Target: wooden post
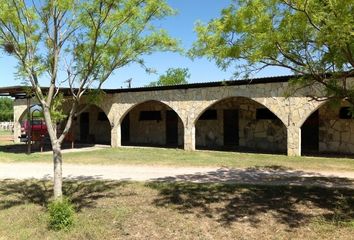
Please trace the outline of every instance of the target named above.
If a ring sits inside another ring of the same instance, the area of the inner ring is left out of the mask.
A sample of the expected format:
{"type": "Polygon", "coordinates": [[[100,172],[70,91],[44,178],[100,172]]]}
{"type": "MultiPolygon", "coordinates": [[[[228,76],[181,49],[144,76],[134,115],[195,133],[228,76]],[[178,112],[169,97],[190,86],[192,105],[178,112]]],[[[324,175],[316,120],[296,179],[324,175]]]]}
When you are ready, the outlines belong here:
{"type": "Polygon", "coordinates": [[[27,154],[31,154],[31,142],[32,136],[31,138],[32,133],[32,129],[31,116],[30,110],[31,100],[30,96],[27,96],[27,119],[28,123],[27,136],[27,154]]]}

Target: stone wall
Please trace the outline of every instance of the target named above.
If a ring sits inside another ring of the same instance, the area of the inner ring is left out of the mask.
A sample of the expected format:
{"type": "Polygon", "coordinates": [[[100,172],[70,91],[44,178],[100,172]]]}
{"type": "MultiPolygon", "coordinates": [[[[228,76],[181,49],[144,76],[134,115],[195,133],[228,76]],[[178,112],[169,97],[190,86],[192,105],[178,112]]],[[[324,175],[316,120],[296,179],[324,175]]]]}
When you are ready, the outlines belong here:
{"type": "MultiPolygon", "coordinates": [[[[340,107],[335,107],[327,104],[319,109],[319,151],[326,153],[347,153],[354,154],[354,119],[340,119],[339,116],[340,107]]],[[[341,107],[347,106],[347,103],[342,103],[341,107]]]]}
{"type": "MultiPolygon", "coordinates": [[[[166,111],[171,110],[168,106],[155,101],[149,101],[139,105],[135,107],[129,112],[130,126],[130,144],[134,145],[166,145],[166,111]],[[161,111],[161,120],[140,120],[139,117],[141,111],[161,111]]],[[[178,118],[178,145],[183,145],[183,125],[182,121],[178,118]]]]}
{"type": "Polygon", "coordinates": [[[213,109],[217,110],[217,120],[198,120],[196,124],[196,145],[203,148],[210,147],[210,148],[223,146],[224,127],[223,116],[224,110],[229,109],[237,109],[239,113],[239,145],[240,149],[255,151],[280,152],[286,151],[286,139],[287,135],[286,128],[282,122],[278,119],[274,120],[256,120],[256,109],[265,107],[260,104],[246,98],[229,98],[229,99],[216,103],[208,109],[213,109]]]}
{"type": "MultiPolygon", "coordinates": [[[[108,120],[104,121],[98,119],[99,112],[103,112],[101,109],[95,106],[91,105],[90,107],[86,109],[83,113],[89,113],[89,125],[88,134],[90,135],[88,140],[91,141],[98,143],[104,143],[109,144],[111,139],[111,128],[110,123],[108,120]]],[[[80,119],[82,115],[79,115],[74,122],[72,127],[74,135],[75,135],[75,139],[79,141],[83,141],[84,140],[80,138],[81,133],[80,130],[81,130],[80,125],[80,119]]],[[[84,107],[86,106],[80,106],[79,109],[84,107]]]]}
{"type": "MultiPolygon", "coordinates": [[[[309,93],[320,96],[322,89],[318,86],[299,90],[292,96],[286,97],[289,90],[288,82],[275,82],[264,83],[209,87],[187,87],[183,89],[146,89],[140,90],[130,89],[115,93],[106,94],[103,101],[97,106],[104,111],[108,117],[111,130],[111,146],[116,147],[121,146],[121,124],[124,116],[138,105],[151,100],[159,102],[177,113],[180,118],[179,129],[179,143],[183,142],[185,150],[195,150],[195,144],[206,144],[206,138],[210,143],[222,144],[221,133],[222,129],[220,123],[205,123],[205,126],[199,126],[198,119],[203,112],[217,102],[232,97],[242,97],[254,102],[270,110],[278,117],[279,121],[260,120],[256,121],[252,112],[253,105],[246,104],[240,107],[240,145],[259,149],[270,148],[281,151],[286,148],[289,156],[297,156],[301,154],[301,126],[309,116],[324,104],[320,101],[314,101],[307,97],[309,93]],[[213,134],[207,133],[208,129],[212,129],[213,134]],[[201,133],[198,129],[206,128],[201,133]]],[[[165,123],[153,123],[149,126],[141,127],[137,121],[134,122],[133,139],[137,141],[163,143],[165,134],[160,131],[165,123]],[[141,139],[141,133],[147,132],[156,132],[156,136],[149,138],[141,139]]],[[[20,127],[19,122],[21,116],[26,108],[26,100],[16,100],[14,106],[14,134],[16,140],[20,127]]],[[[344,131],[345,126],[341,122],[340,145],[352,148],[347,135],[344,131]]],[[[334,136],[330,137],[323,137],[323,143],[333,145],[329,147],[322,144],[321,149],[344,149],[329,142],[338,138],[334,136]]]]}

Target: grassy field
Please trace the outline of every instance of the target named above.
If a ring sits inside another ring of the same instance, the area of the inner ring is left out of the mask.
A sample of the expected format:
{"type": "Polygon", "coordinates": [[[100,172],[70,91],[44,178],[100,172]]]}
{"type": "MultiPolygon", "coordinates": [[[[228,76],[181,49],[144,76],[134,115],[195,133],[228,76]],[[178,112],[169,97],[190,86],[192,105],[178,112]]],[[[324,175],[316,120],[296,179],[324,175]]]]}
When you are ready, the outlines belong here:
{"type": "MultiPolygon", "coordinates": [[[[206,184],[150,182],[146,183],[103,181],[68,181],[64,183],[64,193],[74,203],[77,212],[75,226],[69,231],[56,232],[48,229],[48,220],[47,205],[52,195],[52,186],[50,182],[31,180],[22,181],[0,180],[0,239],[154,239],[308,239],[351,239],[354,234],[354,189],[343,189],[302,186],[273,186],[229,184],[206,184]]],[[[278,166],[296,169],[311,170],[354,171],[354,159],[339,158],[289,157],[281,155],[255,154],[209,151],[188,152],[174,149],[142,148],[125,148],[113,149],[109,148],[90,152],[64,153],[64,163],[89,164],[144,164],[149,165],[237,167],[242,168],[258,166],[278,166]]],[[[51,162],[51,155],[36,153],[29,155],[13,152],[13,143],[3,140],[0,144],[0,162],[51,162]]]]}
{"type": "MultiPolygon", "coordinates": [[[[261,167],[274,166],[278,166],[286,168],[302,170],[348,171],[354,171],[354,158],[348,158],[309,157],[288,157],[284,155],[261,154],[213,151],[201,151],[189,152],[178,149],[146,148],[137,148],[128,147],[124,148],[119,148],[115,149],[109,148],[87,152],[63,153],[64,163],[83,164],[136,164],[174,166],[197,166],[220,167],[226,167],[245,168],[257,166],[261,167]]],[[[22,145],[21,151],[14,150],[14,146],[7,135],[0,131],[0,146],[0,162],[51,162],[51,154],[35,153],[29,155],[25,154],[26,148],[22,145]]]]}
{"type": "MultiPolygon", "coordinates": [[[[256,166],[281,166],[287,168],[303,170],[350,171],[354,171],[354,159],[348,158],[301,157],[289,157],[282,155],[258,154],[229,152],[207,151],[200,151],[190,152],[174,149],[148,148],[122,148],[114,149],[109,148],[87,152],[66,153],[63,155],[65,163],[86,164],[137,164],[175,166],[204,166],[227,167],[244,168],[256,166]]],[[[13,145],[7,145],[3,142],[0,146],[0,162],[51,162],[51,154],[46,154],[36,153],[29,155],[22,153],[15,153],[7,148],[13,145]]]]}
{"type": "Polygon", "coordinates": [[[0,130],[0,136],[2,136],[6,135],[7,136],[12,135],[12,133],[13,132],[9,131],[0,130]]]}
{"type": "Polygon", "coordinates": [[[194,239],[330,239],[351,239],[354,235],[354,190],[342,189],[328,189],[315,187],[267,186],[260,186],[221,184],[154,183],[104,182],[100,181],[68,182],[64,184],[65,193],[75,205],[78,213],[74,227],[68,231],[56,232],[48,229],[46,207],[52,190],[50,182],[40,181],[8,181],[0,181],[0,239],[194,239]]]}

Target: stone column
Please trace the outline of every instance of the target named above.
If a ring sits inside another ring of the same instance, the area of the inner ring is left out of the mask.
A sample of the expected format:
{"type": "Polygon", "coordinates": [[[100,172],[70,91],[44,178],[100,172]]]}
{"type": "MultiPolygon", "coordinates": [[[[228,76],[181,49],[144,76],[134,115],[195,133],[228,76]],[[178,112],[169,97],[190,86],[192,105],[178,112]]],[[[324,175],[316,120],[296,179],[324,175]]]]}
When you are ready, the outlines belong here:
{"type": "Polygon", "coordinates": [[[301,128],[293,125],[287,127],[287,152],[288,156],[301,156],[301,128]]]}
{"type": "Polygon", "coordinates": [[[185,126],[184,131],[184,150],[189,151],[194,151],[195,149],[195,126],[193,124],[189,124],[185,126]]]}
{"type": "Polygon", "coordinates": [[[14,143],[20,143],[19,135],[20,137],[21,135],[21,117],[23,113],[27,110],[27,106],[26,99],[16,99],[14,102],[14,107],[13,105],[14,113],[14,117],[13,121],[14,121],[13,135],[14,143]]]}
{"type": "Polygon", "coordinates": [[[14,123],[13,131],[13,135],[14,143],[20,143],[20,141],[19,137],[21,134],[21,125],[19,121],[20,120],[15,120],[14,123]]]}
{"type": "Polygon", "coordinates": [[[121,147],[121,126],[122,125],[118,124],[114,126],[113,125],[111,132],[111,147],[115,148],[120,147],[121,147]]]}

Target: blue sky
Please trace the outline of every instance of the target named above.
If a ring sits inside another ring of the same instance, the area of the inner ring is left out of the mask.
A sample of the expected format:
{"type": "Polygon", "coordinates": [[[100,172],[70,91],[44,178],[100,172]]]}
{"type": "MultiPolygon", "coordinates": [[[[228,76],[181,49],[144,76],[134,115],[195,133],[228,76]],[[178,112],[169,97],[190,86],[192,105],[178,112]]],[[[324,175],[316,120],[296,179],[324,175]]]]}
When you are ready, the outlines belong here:
{"type": "MultiPolygon", "coordinates": [[[[213,62],[206,59],[197,59],[193,61],[185,57],[175,53],[156,53],[145,58],[146,65],[156,70],[158,74],[148,74],[137,65],[132,65],[116,71],[114,75],[109,78],[103,87],[106,88],[117,88],[126,87],[124,81],[130,78],[133,78],[132,87],[138,87],[146,85],[152,81],[156,81],[159,75],[163,74],[169,68],[175,68],[180,67],[185,68],[189,68],[191,74],[190,83],[201,82],[220,81],[231,78],[235,69],[229,69],[225,71],[220,70],[213,62]]],[[[196,38],[196,34],[194,31],[194,26],[196,21],[208,22],[210,19],[218,17],[222,8],[227,7],[231,2],[231,0],[168,0],[169,4],[179,12],[178,16],[173,16],[158,23],[160,27],[167,29],[170,35],[180,40],[184,49],[189,49],[196,38]]],[[[7,86],[18,85],[22,84],[20,80],[16,80],[14,75],[16,62],[12,57],[2,55],[0,58],[0,87],[7,86]]],[[[270,68],[264,70],[256,76],[259,77],[291,74],[287,70],[276,68],[270,68]]]]}

